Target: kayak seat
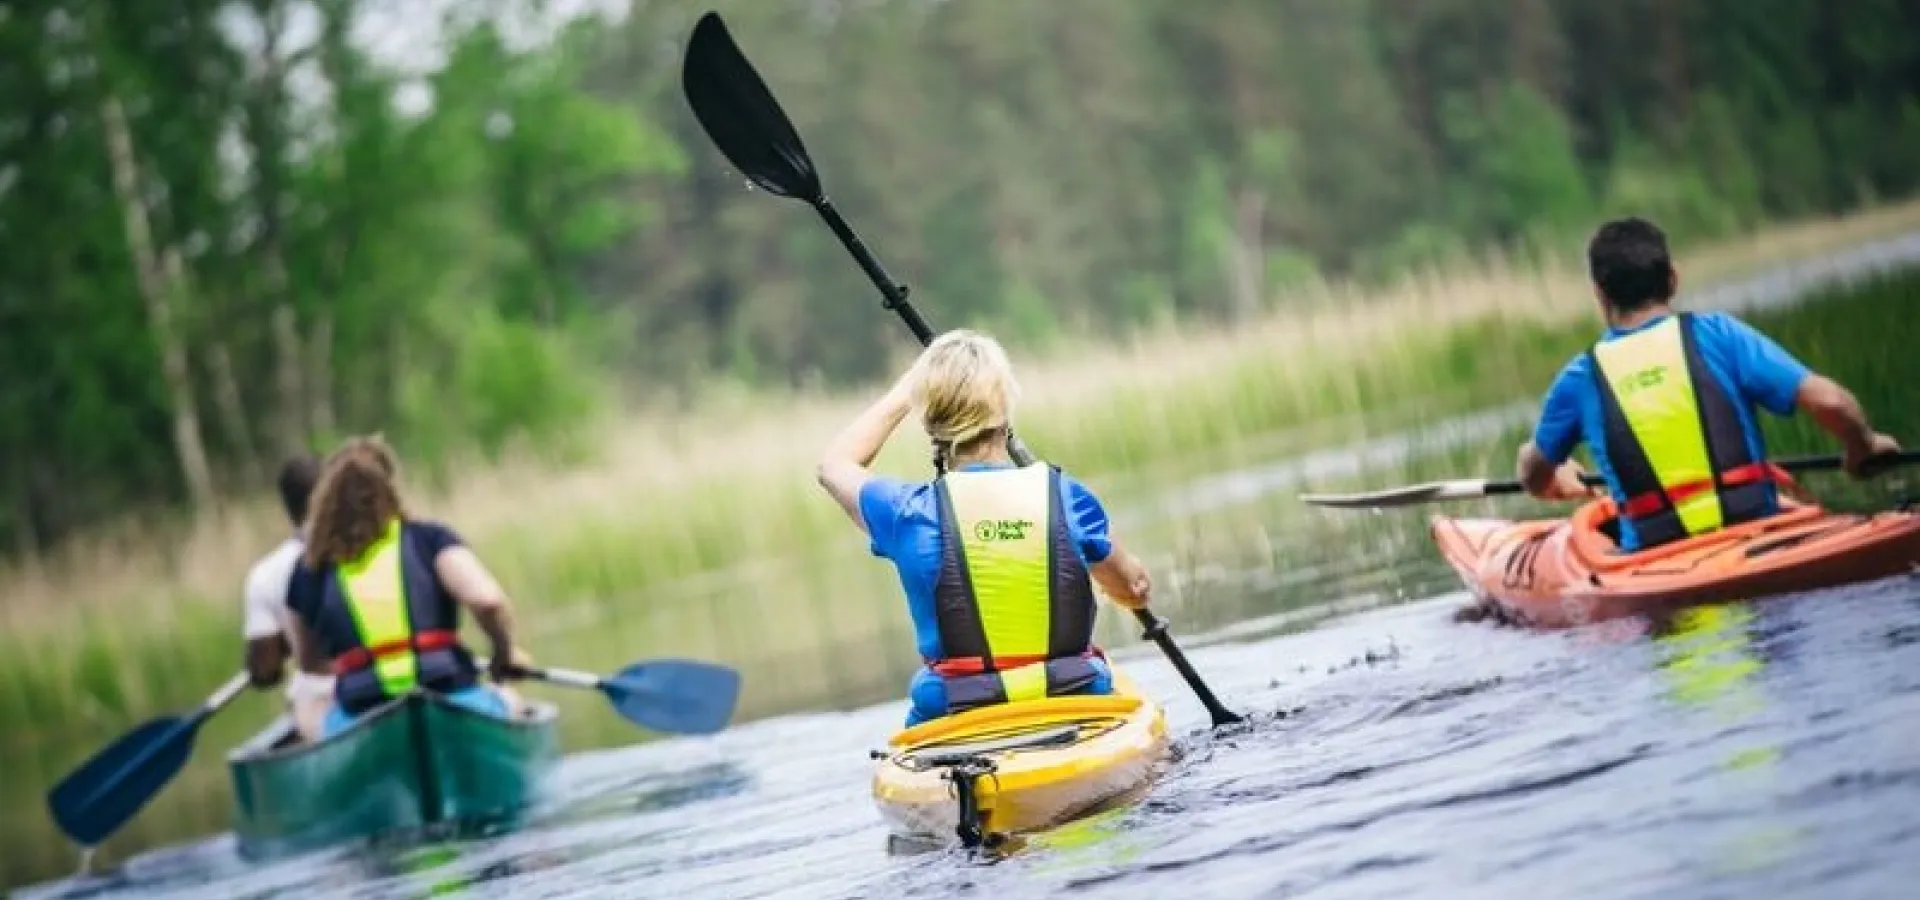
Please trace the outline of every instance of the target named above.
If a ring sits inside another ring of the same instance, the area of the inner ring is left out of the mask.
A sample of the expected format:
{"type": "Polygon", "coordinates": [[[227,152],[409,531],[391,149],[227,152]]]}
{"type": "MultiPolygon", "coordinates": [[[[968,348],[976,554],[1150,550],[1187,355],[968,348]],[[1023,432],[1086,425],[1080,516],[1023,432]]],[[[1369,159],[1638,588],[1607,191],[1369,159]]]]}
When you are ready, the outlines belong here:
{"type": "Polygon", "coordinates": [[[1125,692],[1106,695],[1063,695],[1028,701],[996,704],[942,717],[907,728],[894,734],[888,742],[893,748],[914,749],[955,738],[970,738],[984,731],[1008,732],[1048,725],[1071,719],[1101,719],[1120,720],[1132,715],[1142,704],[1142,698],[1125,692]]]}
{"type": "Polygon", "coordinates": [[[1619,517],[1615,516],[1605,520],[1597,525],[1596,530],[1608,538],[1615,546],[1614,552],[1618,553],[1621,539],[1621,525],[1619,517]]]}

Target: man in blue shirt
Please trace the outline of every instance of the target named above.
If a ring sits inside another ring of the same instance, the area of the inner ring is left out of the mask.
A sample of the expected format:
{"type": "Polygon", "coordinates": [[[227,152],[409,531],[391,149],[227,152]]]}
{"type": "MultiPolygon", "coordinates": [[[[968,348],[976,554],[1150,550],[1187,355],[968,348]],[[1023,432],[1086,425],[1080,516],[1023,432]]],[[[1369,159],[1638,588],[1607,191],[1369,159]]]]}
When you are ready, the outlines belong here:
{"type": "Polygon", "coordinates": [[[1663,232],[1649,221],[1631,217],[1604,224],[1589,241],[1589,271],[1608,330],[1593,349],[1568,363],[1548,391],[1533,438],[1519,449],[1518,475],[1531,496],[1562,501],[1591,495],[1571,454],[1580,443],[1587,444],[1619,510],[1619,546],[1628,553],[1777,513],[1776,471],[1768,466],[1755,408],[1785,417],[1803,409],[1842,444],[1846,470],[1858,477],[1866,460],[1900,450],[1894,439],[1873,430],[1856,398],[1839,383],[1811,371],[1773,341],[1727,313],[1676,314],[1671,305],[1679,282],[1663,232]]]}

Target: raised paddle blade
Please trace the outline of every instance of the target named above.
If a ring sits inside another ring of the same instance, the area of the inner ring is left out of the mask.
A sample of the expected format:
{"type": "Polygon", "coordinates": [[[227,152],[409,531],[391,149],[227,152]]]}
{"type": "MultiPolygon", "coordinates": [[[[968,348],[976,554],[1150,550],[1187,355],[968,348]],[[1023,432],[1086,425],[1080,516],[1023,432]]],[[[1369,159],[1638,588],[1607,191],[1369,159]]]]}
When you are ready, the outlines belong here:
{"type": "Polygon", "coordinates": [[[1405,506],[1449,500],[1479,498],[1497,494],[1518,492],[1519,485],[1493,482],[1482,479],[1469,479],[1425,483],[1356,494],[1306,494],[1299,496],[1302,501],[1313,505],[1337,508],[1373,508],[1405,506]]]}
{"type": "Polygon", "coordinates": [[[729,161],[756,185],[774,194],[818,203],[824,198],[821,183],[800,137],[762,79],[732,39],[721,17],[713,11],[701,16],[691,36],[683,64],[682,88],[699,123],[729,161]]]}
{"type": "Polygon", "coordinates": [[[730,667],[693,660],[664,659],[637,663],[602,681],[599,686],[622,716],[650,730],[680,734],[711,734],[724,729],[734,714],[741,683],[741,675],[730,667]]]}
{"type": "Polygon", "coordinates": [[[149,721],[105,748],[55,786],[46,797],[54,823],[72,840],[83,847],[95,847],[127,822],[183,768],[191,754],[194,737],[202,717],[169,717],[149,721]]]}

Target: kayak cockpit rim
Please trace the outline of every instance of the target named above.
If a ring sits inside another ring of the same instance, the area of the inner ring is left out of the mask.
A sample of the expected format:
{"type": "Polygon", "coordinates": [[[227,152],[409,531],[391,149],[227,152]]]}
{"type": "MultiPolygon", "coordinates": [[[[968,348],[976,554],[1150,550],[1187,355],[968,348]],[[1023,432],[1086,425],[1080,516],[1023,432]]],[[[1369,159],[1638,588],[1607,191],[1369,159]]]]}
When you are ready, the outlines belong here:
{"type": "MultiPolygon", "coordinates": [[[[229,751],[227,759],[230,764],[242,765],[293,758],[320,749],[344,737],[369,728],[375,723],[398,714],[415,698],[457,715],[479,717],[485,714],[454,704],[431,692],[417,691],[374,708],[357,718],[350,727],[322,741],[309,743],[298,741],[291,716],[283,713],[246,741],[229,751]]],[[[500,722],[505,727],[528,730],[547,727],[558,718],[559,708],[550,701],[526,700],[522,712],[500,722]]]]}

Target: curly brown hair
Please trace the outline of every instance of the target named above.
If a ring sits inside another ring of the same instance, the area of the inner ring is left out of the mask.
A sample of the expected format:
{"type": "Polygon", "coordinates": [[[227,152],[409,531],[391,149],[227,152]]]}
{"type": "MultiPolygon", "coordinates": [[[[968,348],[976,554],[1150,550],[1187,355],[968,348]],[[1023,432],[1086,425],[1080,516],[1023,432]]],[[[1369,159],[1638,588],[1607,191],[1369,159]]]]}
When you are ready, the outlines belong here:
{"type": "Polygon", "coordinates": [[[337,564],[357,558],[382,537],[392,520],[407,518],[397,485],[399,466],[395,452],[377,435],[352,437],[326,459],[319,481],[312,492],[310,529],[305,554],[307,565],[316,570],[330,563],[337,564]]]}

